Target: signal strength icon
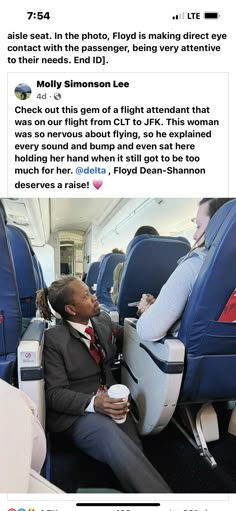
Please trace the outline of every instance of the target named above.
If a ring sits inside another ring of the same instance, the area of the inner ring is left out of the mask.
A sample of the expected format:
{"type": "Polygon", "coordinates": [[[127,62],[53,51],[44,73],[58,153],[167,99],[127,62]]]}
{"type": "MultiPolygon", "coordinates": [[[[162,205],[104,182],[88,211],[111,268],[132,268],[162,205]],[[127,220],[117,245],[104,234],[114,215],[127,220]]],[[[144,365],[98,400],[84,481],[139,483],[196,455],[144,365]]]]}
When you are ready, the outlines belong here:
{"type": "Polygon", "coordinates": [[[185,13],[183,12],[181,13],[180,13],[172,17],[173,20],[185,19],[185,13]]]}

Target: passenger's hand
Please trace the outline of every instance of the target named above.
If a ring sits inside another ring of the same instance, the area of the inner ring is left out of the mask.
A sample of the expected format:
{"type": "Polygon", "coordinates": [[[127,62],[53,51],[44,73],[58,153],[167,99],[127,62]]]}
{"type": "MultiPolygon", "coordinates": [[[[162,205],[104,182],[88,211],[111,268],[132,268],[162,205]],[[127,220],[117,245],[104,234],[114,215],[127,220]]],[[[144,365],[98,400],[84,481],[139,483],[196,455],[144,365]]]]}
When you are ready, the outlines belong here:
{"type": "Polygon", "coordinates": [[[150,306],[151,305],[155,302],[155,298],[153,295],[149,294],[143,294],[138,307],[137,313],[139,316],[147,310],[150,306]]]}
{"type": "Polygon", "coordinates": [[[96,412],[102,413],[110,416],[111,418],[116,420],[124,418],[129,411],[129,402],[123,399],[119,398],[111,398],[106,394],[100,394],[95,397],[94,402],[94,408],[96,412]]]}

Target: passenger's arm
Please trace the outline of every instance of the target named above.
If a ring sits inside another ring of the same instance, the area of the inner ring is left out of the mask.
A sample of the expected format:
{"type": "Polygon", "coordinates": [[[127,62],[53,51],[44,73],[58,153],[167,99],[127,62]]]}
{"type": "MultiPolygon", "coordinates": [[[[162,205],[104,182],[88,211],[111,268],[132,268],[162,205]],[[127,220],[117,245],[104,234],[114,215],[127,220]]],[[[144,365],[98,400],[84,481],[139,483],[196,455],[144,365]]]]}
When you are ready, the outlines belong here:
{"type": "Polygon", "coordinates": [[[138,305],[137,314],[139,316],[145,312],[155,301],[155,297],[153,295],[149,294],[143,294],[141,299],[138,305]]]}
{"type": "Polygon", "coordinates": [[[136,326],[138,335],[144,340],[158,340],[164,337],[173,324],[180,318],[183,312],[190,293],[202,265],[201,257],[191,257],[177,267],[161,290],[156,300],[139,319],[136,326]]]}
{"type": "Polygon", "coordinates": [[[71,415],[81,415],[85,413],[86,408],[94,395],[78,392],[70,389],[67,375],[64,364],[63,358],[61,354],[50,341],[50,339],[45,342],[44,355],[45,378],[46,390],[46,397],[47,407],[51,410],[71,415]]]}

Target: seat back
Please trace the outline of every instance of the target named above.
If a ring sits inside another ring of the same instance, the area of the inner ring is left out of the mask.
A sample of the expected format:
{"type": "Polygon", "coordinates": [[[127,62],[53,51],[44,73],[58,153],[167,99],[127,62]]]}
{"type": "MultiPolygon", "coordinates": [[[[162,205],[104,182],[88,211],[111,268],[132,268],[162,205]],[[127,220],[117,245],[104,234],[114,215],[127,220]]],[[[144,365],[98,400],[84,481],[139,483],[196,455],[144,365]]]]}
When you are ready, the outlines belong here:
{"type": "Polygon", "coordinates": [[[113,284],[113,272],[118,263],[125,261],[125,254],[110,253],[105,255],[100,265],[98,277],[97,282],[97,287],[96,294],[99,302],[109,307],[109,306],[114,307],[110,294],[110,290],[113,284]]]}
{"type": "Polygon", "coordinates": [[[36,272],[38,279],[38,289],[40,289],[46,286],[45,280],[44,279],[42,267],[35,253],[33,255],[33,260],[34,268],[36,272]]]}
{"type": "Polygon", "coordinates": [[[0,398],[4,411],[1,417],[0,425],[1,447],[0,484],[0,492],[7,493],[63,493],[60,489],[56,487],[39,475],[46,453],[46,442],[44,432],[37,419],[37,412],[34,403],[22,392],[0,379],[0,398]]]}
{"type": "Polygon", "coordinates": [[[95,293],[95,289],[93,289],[93,286],[97,284],[98,275],[99,271],[100,263],[99,261],[95,261],[90,264],[87,275],[86,276],[85,282],[89,288],[90,293],[94,294],[95,293]]]}
{"type": "Polygon", "coordinates": [[[140,235],[131,240],[127,250],[126,259],[119,290],[118,300],[119,322],[122,323],[125,317],[135,317],[137,309],[136,307],[129,307],[128,304],[140,300],[143,293],[148,293],[152,294],[156,297],[160,290],[176,267],[177,261],[189,251],[190,247],[188,240],[184,238],[149,235],[140,235]]]}
{"type": "Polygon", "coordinates": [[[34,267],[36,273],[36,277],[37,289],[40,289],[46,286],[45,279],[44,281],[43,271],[40,263],[35,253],[30,240],[27,235],[23,230],[18,227],[14,226],[17,230],[21,232],[22,236],[24,237],[27,244],[31,253],[34,267]]]}
{"type": "Polygon", "coordinates": [[[15,269],[20,301],[23,317],[31,318],[35,316],[36,312],[35,300],[36,296],[36,291],[42,287],[42,277],[39,270],[38,263],[34,258],[36,258],[34,252],[27,236],[22,230],[15,226],[11,225],[7,225],[6,228],[8,237],[10,244],[14,262],[15,269]]]}
{"type": "Polygon", "coordinates": [[[13,259],[5,225],[5,213],[2,206],[0,209],[0,284],[1,282],[0,291],[0,378],[10,383],[14,381],[16,362],[16,353],[18,344],[21,336],[22,322],[22,316],[19,298],[13,259]]]}
{"type": "Polygon", "coordinates": [[[180,402],[193,401],[198,401],[202,402],[210,400],[236,398],[235,368],[236,364],[236,323],[219,322],[218,319],[236,285],[236,199],[225,204],[214,216],[208,226],[205,236],[206,240],[205,244],[209,252],[197,279],[181,320],[181,325],[178,338],[185,344],[186,354],[185,372],[180,397],[180,402]]]}

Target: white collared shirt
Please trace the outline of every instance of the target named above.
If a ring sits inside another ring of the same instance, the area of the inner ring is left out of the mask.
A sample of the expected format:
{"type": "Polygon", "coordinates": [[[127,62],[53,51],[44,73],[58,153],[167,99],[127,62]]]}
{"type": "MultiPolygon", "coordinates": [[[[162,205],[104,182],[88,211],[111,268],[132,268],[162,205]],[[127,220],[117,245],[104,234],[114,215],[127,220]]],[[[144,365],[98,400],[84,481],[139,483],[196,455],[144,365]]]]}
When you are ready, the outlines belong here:
{"type": "Polygon", "coordinates": [[[91,339],[90,335],[84,331],[89,327],[93,328],[92,325],[91,321],[89,320],[87,325],[70,321],[67,321],[72,327],[84,336],[87,338],[81,338],[81,339],[88,348],[89,350],[90,348],[90,343],[91,339]]]}

